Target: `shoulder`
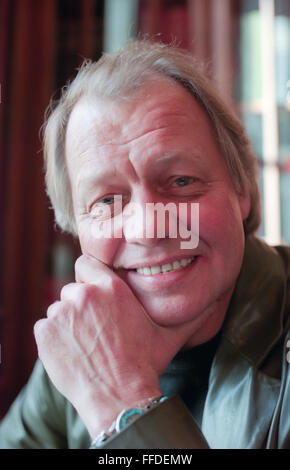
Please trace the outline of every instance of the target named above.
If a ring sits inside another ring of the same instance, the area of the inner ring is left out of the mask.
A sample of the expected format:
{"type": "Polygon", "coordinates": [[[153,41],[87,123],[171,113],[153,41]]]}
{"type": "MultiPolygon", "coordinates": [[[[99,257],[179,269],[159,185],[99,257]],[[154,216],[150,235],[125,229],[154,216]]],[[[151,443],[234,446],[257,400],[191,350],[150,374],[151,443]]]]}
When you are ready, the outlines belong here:
{"type": "Polygon", "coordinates": [[[290,247],[273,247],[256,237],[250,236],[246,240],[244,257],[241,270],[229,308],[223,328],[224,333],[231,343],[235,345],[251,364],[259,367],[269,355],[277,343],[281,344],[289,328],[290,294],[289,286],[290,280],[289,268],[290,264],[290,247]]]}

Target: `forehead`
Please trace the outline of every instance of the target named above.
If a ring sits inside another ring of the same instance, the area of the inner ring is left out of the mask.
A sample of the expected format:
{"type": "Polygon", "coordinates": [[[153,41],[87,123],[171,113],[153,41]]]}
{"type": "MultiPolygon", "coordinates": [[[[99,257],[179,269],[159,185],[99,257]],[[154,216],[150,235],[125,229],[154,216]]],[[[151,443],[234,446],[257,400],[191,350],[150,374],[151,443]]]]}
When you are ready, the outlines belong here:
{"type": "Polygon", "coordinates": [[[134,91],[126,97],[114,100],[109,98],[85,96],[80,99],[73,108],[68,125],[68,135],[72,126],[79,125],[80,118],[87,126],[87,132],[91,128],[90,124],[101,127],[98,130],[100,141],[102,144],[103,130],[110,131],[126,130],[127,125],[136,123],[136,118],[142,116],[142,121],[138,122],[138,128],[136,129],[136,137],[140,128],[140,133],[147,124],[157,127],[160,122],[160,119],[173,114],[190,112],[195,103],[194,97],[180,85],[172,80],[160,78],[154,81],[148,81],[148,83],[139,89],[134,91]],[[121,120],[122,128],[119,125],[121,120]]]}
{"type": "Polygon", "coordinates": [[[127,100],[112,101],[105,99],[84,97],[74,107],[69,120],[66,138],[66,156],[69,168],[73,162],[79,167],[91,164],[95,157],[105,165],[112,164],[117,161],[121,164],[121,159],[128,158],[134,163],[141,165],[149,163],[156,158],[167,158],[168,154],[162,155],[163,149],[177,153],[181,146],[186,150],[191,149],[195,155],[203,153],[204,157],[208,154],[217,153],[217,144],[207,115],[191,94],[184,88],[172,80],[164,79],[159,79],[149,83],[127,100]]]}

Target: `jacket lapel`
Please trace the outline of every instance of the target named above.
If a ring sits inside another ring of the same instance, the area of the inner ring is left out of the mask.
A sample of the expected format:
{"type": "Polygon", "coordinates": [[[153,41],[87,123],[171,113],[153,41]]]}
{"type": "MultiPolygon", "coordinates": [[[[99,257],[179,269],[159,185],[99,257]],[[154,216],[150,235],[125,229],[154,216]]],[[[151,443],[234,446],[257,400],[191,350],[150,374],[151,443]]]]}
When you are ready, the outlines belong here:
{"type": "Polygon", "coordinates": [[[283,332],[283,319],[286,301],[287,277],[285,270],[285,263],[276,249],[268,246],[254,237],[250,237],[246,242],[244,261],[231,302],[223,328],[221,342],[212,365],[209,381],[209,387],[203,415],[202,430],[211,447],[220,448],[261,448],[266,441],[276,403],[279,395],[280,381],[264,374],[259,367],[283,332]]]}

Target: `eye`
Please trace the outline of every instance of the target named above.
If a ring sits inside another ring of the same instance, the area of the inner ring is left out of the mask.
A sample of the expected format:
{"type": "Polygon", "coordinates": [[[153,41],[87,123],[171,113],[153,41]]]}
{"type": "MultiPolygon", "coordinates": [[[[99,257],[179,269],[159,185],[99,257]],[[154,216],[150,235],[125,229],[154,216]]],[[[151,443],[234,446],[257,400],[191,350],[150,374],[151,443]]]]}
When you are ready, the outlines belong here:
{"type": "Polygon", "coordinates": [[[106,197],[98,201],[99,204],[103,204],[110,205],[114,203],[114,198],[113,196],[109,196],[107,197],[106,197]]]}
{"type": "Polygon", "coordinates": [[[89,211],[90,215],[94,218],[100,220],[104,220],[112,217],[116,215],[122,211],[123,203],[122,195],[109,195],[97,200],[90,206],[89,211]]]}
{"type": "Polygon", "coordinates": [[[194,181],[195,180],[191,177],[185,176],[181,176],[177,178],[176,178],[173,183],[172,185],[176,187],[176,186],[181,187],[186,186],[194,181]]]}

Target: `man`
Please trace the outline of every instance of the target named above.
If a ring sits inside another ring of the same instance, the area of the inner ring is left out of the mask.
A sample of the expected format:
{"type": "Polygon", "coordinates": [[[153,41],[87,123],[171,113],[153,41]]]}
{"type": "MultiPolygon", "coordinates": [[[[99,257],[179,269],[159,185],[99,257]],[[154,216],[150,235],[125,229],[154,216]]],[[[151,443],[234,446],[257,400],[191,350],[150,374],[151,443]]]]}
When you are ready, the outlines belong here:
{"type": "Polygon", "coordinates": [[[253,236],[260,223],[259,193],[256,180],[256,163],[241,123],[220,100],[210,83],[189,54],[170,47],[143,41],[133,41],[122,50],[95,63],[86,63],[49,116],[45,130],[46,183],[59,226],[78,236],[83,254],[76,264],[76,282],[63,287],[60,300],[48,308],[47,317],[36,322],[35,333],[40,358],[29,382],[14,404],[1,425],[1,446],[19,448],[258,448],[289,447],[289,365],[287,361],[287,348],[289,337],[289,249],[285,247],[271,248],[253,236]],[[160,211],[146,211],[158,205],[166,209],[164,231],[159,231],[160,211]],[[170,226],[172,220],[187,231],[176,230],[173,235],[170,226]]]}

